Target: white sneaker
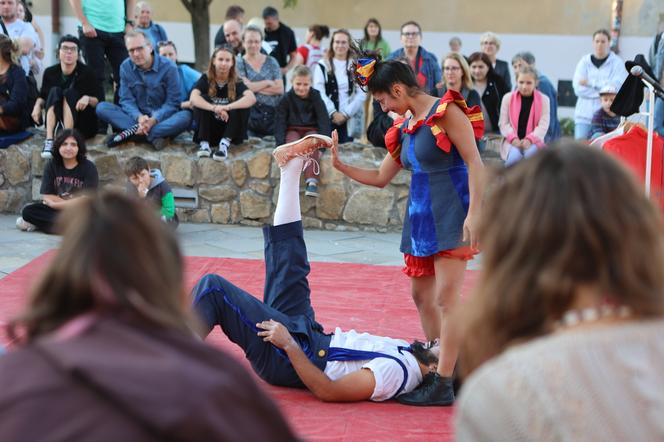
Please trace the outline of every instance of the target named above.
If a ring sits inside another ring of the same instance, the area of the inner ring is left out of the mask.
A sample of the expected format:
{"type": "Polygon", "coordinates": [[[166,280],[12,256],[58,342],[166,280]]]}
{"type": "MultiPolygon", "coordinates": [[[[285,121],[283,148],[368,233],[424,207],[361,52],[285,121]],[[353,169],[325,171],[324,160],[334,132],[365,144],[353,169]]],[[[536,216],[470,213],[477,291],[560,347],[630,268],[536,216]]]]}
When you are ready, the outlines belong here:
{"type": "Polygon", "coordinates": [[[53,141],[52,139],[46,139],[41,154],[41,158],[46,159],[52,159],[52,155],[53,141]]]}
{"type": "Polygon", "coordinates": [[[36,230],[36,226],[26,221],[21,217],[18,217],[16,221],[16,226],[18,229],[22,231],[31,232],[36,230]]]}
{"type": "Polygon", "coordinates": [[[210,147],[202,144],[197,152],[197,157],[200,158],[204,158],[202,157],[209,158],[211,155],[211,151],[210,147]]]}
{"type": "Polygon", "coordinates": [[[213,159],[217,161],[224,161],[228,158],[227,146],[223,145],[220,145],[217,151],[215,151],[213,155],[213,159]]]}

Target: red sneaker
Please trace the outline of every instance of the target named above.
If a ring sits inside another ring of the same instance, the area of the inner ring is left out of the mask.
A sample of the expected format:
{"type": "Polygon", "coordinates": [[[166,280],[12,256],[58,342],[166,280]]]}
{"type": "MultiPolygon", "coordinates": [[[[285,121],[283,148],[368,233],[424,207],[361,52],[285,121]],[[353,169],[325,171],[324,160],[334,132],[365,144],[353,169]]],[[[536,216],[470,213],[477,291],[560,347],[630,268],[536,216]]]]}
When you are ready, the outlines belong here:
{"type": "Polygon", "coordinates": [[[273,152],[273,155],[279,166],[282,167],[286,164],[293,158],[298,157],[307,157],[318,149],[332,146],[332,139],[326,136],[317,134],[310,134],[298,140],[278,146],[273,152]]]}

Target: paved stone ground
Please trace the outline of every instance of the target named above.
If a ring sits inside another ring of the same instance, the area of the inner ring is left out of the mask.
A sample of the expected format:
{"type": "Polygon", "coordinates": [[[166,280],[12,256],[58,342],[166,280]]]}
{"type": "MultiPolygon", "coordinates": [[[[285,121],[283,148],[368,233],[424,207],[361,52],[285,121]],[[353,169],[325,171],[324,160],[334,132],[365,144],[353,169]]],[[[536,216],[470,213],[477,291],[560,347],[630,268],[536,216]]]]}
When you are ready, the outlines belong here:
{"type": "MultiPolygon", "coordinates": [[[[360,263],[365,264],[401,266],[403,262],[399,249],[400,233],[348,232],[305,230],[305,237],[311,261],[360,263]]],[[[261,228],[232,225],[182,223],[177,232],[184,255],[192,256],[263,259],[263,241],[261,228]]],[[[0,279],[50,249],[59,247],[60,237],[36,232],[29,233],[18,231],[15,227],[16,216],[3,214],[0,217],[0,279]]],[[[480,264],[480,257],[470,262],[469,268],[476,269],[480,264]]]]}

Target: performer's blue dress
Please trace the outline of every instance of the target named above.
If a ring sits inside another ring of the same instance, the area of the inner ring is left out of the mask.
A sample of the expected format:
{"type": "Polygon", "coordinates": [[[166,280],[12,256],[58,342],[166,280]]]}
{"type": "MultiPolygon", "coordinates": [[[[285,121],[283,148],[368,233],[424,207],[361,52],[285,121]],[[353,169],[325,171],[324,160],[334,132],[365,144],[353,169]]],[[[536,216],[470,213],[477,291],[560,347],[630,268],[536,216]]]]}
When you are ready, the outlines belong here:
{"type": "Polygon", "coordinates": [[[482,114],[478,107],[468,108],[462,96],[454,91],[448,90],[441,100],[433,106],[425,120],[418,121],[412,128],[408,129],[410,119],[397,122],[388,132],[385,138],[387,147],[392,157],[402,167],[412,171],[410,191],[405,215],[400,249],[404,254],[419,257],[431,256],[443,251],[451,250],[462,246],[463,224],[468,211],[470,198],[467,167],[456,148],[437,124],[444,115],[449,103],[453,102],[461,108],[471,121],[476,137],[481,136],[483,129],[482,114]]]}

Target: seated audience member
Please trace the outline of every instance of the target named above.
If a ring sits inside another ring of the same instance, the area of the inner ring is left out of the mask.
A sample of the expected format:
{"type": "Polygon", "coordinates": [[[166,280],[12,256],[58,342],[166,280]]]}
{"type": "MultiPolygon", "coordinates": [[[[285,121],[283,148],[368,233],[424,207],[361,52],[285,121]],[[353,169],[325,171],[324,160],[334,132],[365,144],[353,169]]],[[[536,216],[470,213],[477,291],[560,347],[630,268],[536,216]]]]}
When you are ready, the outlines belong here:
{"type": "Polygon", "coordinates": [[[51,159],[45,163],[40,190],[42,201],[37,203],[32,203],[25,206],[16,222],[17,228],[24,231],[40,230],[46,233],[54,233],[57,218],[63,209],[76,204],[76,200],[81,197],[80,193],[85,190],[96,189],[99,181],[96,167],[87,157],[87,151],[85,140],[81,134],[74,129],[65,129],[54,142],[51,159]]]}
{"type": "Polygon", "coordinates": [[[189,99],[192,90],[195,84],[201,76],[201,73],[184,63],[177,63],[177,49],[175,45],[172,41],[160,41],[157,46],[160,55],[169,59],[175,63],[177,67],[180,80],[180,101],[181,99],[180,108],[183,109],[192,109],[193,107],[189,99]]]}
{"type": "Polygon", "coordinates": [[[189,110],[180,110],[181,87],[177,68],[172,61],[155,53],[149,41],[141,31],[133,31],[125,34],[125,41],[130,57],[123,62],[120,69],[120,106],[104,101],[97,106],[97,115],[103,121],[109,123],[119,132],[110,136],[107,142],[108,147],[114,147],[137,136],[144,136],[156,150],[162,150],[168,143],[168,139],[176,136],[190,127],[192,116],[189,110]]]}
{"type": "Polygon", "coordinates": [[[194,117],[198,128],[194,140],[199,143],[198,157],[208,157],[212,154],[210,145],[218,145],[218,149],[214,152],[213,159],[223,162],[227,157],[230,144],[242,142],[246,137],[245,117],[243,111],[255,104],[256,100],[255,96],[238,77],[235,63],[236,59],[231,46],[225,45],[214,50],[206,73],[202,74],[192,91],[190,99],[194,108],[194,117]]]}
{"type": "Polygon", "coordinates": [[[257,101],[250,109],[248,125],[249,135],[261,137],[274,134],[274,124],[276,108],[284,92],[284,84],[278,62],[271,56],[261,53],[261,46],[263,39],[263,33],[260,28],[249,26],[243,32],[242,41],[246,52],[241,56],[237,57],[237,64],[236,71],[247,88],[252,91],[257,101]]]}
{"type": "Polygon", "coordinates": [[[599,93],[601,104],[601,108],[597,110],[593,116],[591,129],[592,139],[613,131],[619,126],[621,117],[610,110],[618,90],[614,86],[609,84],[604,86],[599,93]]]}
{"type": "Polygon", "coordinates": [[[475,52],[469,56],[470,71],[473,79],[473,86],[475,90],[481,98],[481,104],[484,120],[485,134],[499,133],[499,125],[500,109],[503,96],[509,91],[502,78],[495,73],[490,60],[488,56],[481,52],[475,52]]]}
{"type": "Polygon", "coordinates": [[[324,25],[312,25],[309,28],[305,38],[305,44],[298,47],[296,57],[297,58],[296,65],[304,65],[307,67],[312,68],[325,56],[325,51],[321,46],[322,39],[329,37],[329,27],[324,25]]]}
{"type": "Polygon", "coordinates": [[[462,42],[460,38],[455,36],[450,39],[448,43],[450,51],[450,52],[455,53],[461,54],[462,42]]]}
{"type": "Polygon", "coordinates": [[[327,111],[332,123],[332,129],[338,131],[340,143],[352,141],[352,137],[349,131],[349,120],[357,115],[361,116],[363,104],[367,93],[354,82],[353,75],[349,70],[352,61],[350,55],[350,46],[352,38],[349,32],[343,28],[333,33],[329,50],[325,58],[320,61],[314,70],[313,85],[320,93],[326,105],[327,111]]]}
{"type": "Polygon", "coordinates": [[[386,59],[406,59],[415,73],[419,86],[428,94],[436,96],[436,85],[440,83],[442,76],[442,72],[435,55],[427,51],[421,46],[422,40],[422,33],[420,25],[413,21],[405,22],[401,27],[401,40],[403,47],[392,52],[386,59]]]}
{"type": "Polygon", "coordinates": [[[549,102],[548,97],[537,90],[537,72],[532,67],[523,67],[516,75],[517,90],[507,93],[502,100],[499,124],[501,133],[506,138],[500,154],[505,161],[505,166],[511,166],[525,157],[529,157],[536,153],[539,148],[544,147],[544,137],[548,129],[549,119],[549,102]]]}
{"type": "Polygon", "coordinates": [[[23,131],[27,125],[28,121],[27,100],[27,82],[25,74],[19,65],[15,64],[13,60],[19,49],[16,43],[3,34],[0,34],[0,136],[4,135],[13,134],[23,131]]]}
{"type": "Polygon", "coordinates": [[[153,48],[157,47],[158,42],[167,41],[168,37],[166,32],[163,27],[152,20],[152,7],[147,1],[141,1],[136,4],[135,11],[135,16],[136,30],[144,33],[148,37],[153,48]]]}
{"type": "Polygon", "coordinates": [[[463,385],[456,409],[456,440],[460,442],[483,441],[651,441],[662,440],[664,344],[664,248],[661,213],[625,167],[605,153],[574,143],[561,143],[516,166],[499,172],[493,194],[486,198],[480,226],[483,254],[483,272],[455,321],[461,344],[459,367],[462,374],[470,374],[463,385]]]}
{"type": "Polygon", "coordinates": [[[256,384],[251,375],[232,357],[201,341],[194,334],[201,327],[185,306],[184,262],[175,237],[142,202],[116,192],[103,192],[95,198],[85,198],[62,214],[58,230],[64,233],[62,243],[32,291],[21,314],[8,324],[8,335],[18,343],[0,358],[0,433],[6,441],[40,441],[53,440],[111,442],[122,441],[297,441],[276,405],[256,384]]]}
{"type": "MultiPolygon", "coordinates": [[[[549,98],[550,108],[550,121],[549,128],[545,137],[545,143],[550,143],[556,140],[560,137],[560,124],[558,120],[557,107],[557,90],[546,76],[538,72],[538,84],[537,89],[549,98]]],[[[524,65],[536,68],[534,55],[530,52],[524,51],[515,55],[512,60],[513,69],[516,74],[524,65]]]]}
{"type": "Polygon", "coordinates": [[[283,77],[294,66],[297,60],[297,44],[293,30],[280,20],[278,12],[275,8],[269,6],[263,9],[262,16],[265,26],[265,40],[273,49],[268,53],[275,58],[279,64],[283,77]]]}
{"type": "MultiPolygon", "coordinates": [[[[327,136],[331,135],[330,122],[325,104],[318,90],[312,88],[312,76],[310,68],[301,65],[294,69],[292,79],[292,87],[281,99],[276,113],[275,128],[275,138],[277,146],[293,142],[308,135],[319,134],[327,136]]],[[[319,179],[316,173],[320,169],[312,163],[305,170],[305,196],[319,197],[318,188],[319,179]]],[[[314,161],[320,162],[321,150],[316,150],[308,156],[314,161]]]]}
{"type": "Polygon", "coordinates": [[[241,347],[259,377],[273,385],[295,388],[307,388],[320,400],[329,402],[386,401],[411,391],[422,382],[424,376],[436,370],[437,356],[433,351],[416,342],[411,346],[405,341],[335,328],[332,334],[324,333],[323,326],[316,321],[316,316],[310,301],[310,291],[307,279],[310,270],[301,220],[299,194],[300,176],[305,159],[300,156],[309,153],[321,143],[328,146],[329,142],[319,138],[316,143],[306,139],[292,145],[278,147],[273,154],[280,167],[280,185],[273,225],[264,227],[266,280],[263,302],[218,275],[209,274],[200,279],[192,293],[194,308],[205,324],[204,336],[218,325],[229,339],[241,347]]]}
{"type": "Polygon", "coordinates": [[[363,38],[360,42],[360,49],[364,51],[378,52],[384,59],[392,53],[389,43],[382,37],[382,28],[379,21],[373,17],[367,20],[364,29],[364,34],[363,38]]]}
{"type": "Polygon", "coordinates": [[[496,74],[501,77],[508,91],[512,91],[512,86],[511,77],[509,69],[509,64],[503,60],[497,59],[497,53],[499,52],[501,44],[499,37],[494,32],[485,32],[480,38],[480,43],[481,51],[489,57],[492,66],[496,74]]]}
{"type": "Polygon", "coordinates": [[[128,189],[130,194],[134,194],[149,201],[159,210],[161,220],[176,228],[179,222],[175,209],[175,199],[171,188],[159,169],[150,169],[146,160],[140,157],[132,157],[125,163],[125,175],[127,176],[129,183],[128,189]]]}
{"type": "MultiPolygon", "coordinates": [[[[227,8],[224,21],[236,20],[241,26],[244,22],[245,9],[238,5],[232,5],[227,8]]],[[[214,42],[214,48],[230,43],[226,40],[223,23],[215,35],[214,42]]]]}
{"type": "Polygon", "coordinates": [[[86,139],[95,136],[97,129],[97,118],[95,108],[99,102],[103,100],[94,72],[86,65],[79,60],[79,39],[71,35],[65,35],[60,40],[58,46],[58,53],[59,63],[47,68],[44,73],[40,94],[32,111],[32,119],[38,125],[45,124],[46,137],[41,156],[48,159],[52,157],[53,140],[56,134],[56,128],[63,129],[76,128],[86,139]]]}
{"type": "Polygon", "coordinates": [[[458,53],[451,52],[447,55],[443,61],[442,67],[443,73],[443,81],[438,86],[438,96],[443,96],[448,89],[453,90],[460,93],[464,98],[468,107],[480,106],[481,102],[479,95],[473,88],[473,82],[468,64],[463,56],[458,53]]]}

